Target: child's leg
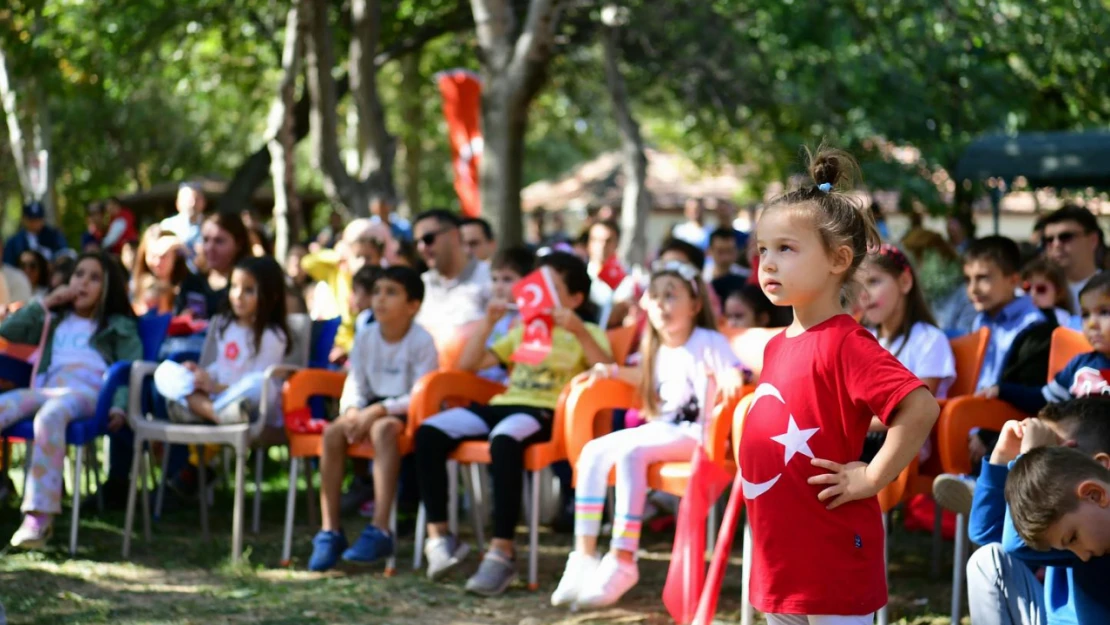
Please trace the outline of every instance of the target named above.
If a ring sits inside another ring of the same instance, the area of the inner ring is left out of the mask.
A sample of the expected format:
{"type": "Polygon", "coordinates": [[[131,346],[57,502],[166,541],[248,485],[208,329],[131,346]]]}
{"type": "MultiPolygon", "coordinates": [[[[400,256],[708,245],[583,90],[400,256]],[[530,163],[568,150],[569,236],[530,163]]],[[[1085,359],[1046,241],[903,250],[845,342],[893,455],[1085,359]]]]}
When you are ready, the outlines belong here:
{"type": "Polygon", "coordinates": [[[202,391],[195,391],[185,398],[186,403],[190,411],[204,419],[213,423],[217,422],[215,411],[213,407],[213,402],[209,395],[202,391]]]}
{"type": "Polygon", "coordinates": [[[489,433],[489,428],[485,421],[469,409],[453,408],[425,420],[416,431],[415,440],[418,479],[421,500],[425,508],[429,538],[437,538],[448,535],[447,518],[448,483],[446,467],[447,456],[465,439],[483,436],[489,433]]]}
{"type": "Polygon", "coordinates": [[[35,389],[13,389],[0,394],[0,431],[24,419],[32,417],[50,397],[45,390],[35,389]]]}
{"type": "Polygon", "coordinates": [[[339,531],[341,526],[340,500],[348,444],[347,433],[351,421],[341,418],[330,424],[324,431],[320,467],[320,504],[322,516],[322,530],[327,531],[339,531]]]}
{"type": "Polygon", "coordinates": [[[655,462],[688,460],[697,446],[700,433],[699,428],[659,422],[652,422],[626,432],[626,447],[616,460],[615,514],[611,547],[621,559],[632,560],[638,547],[641,530],[641,521],[647,493],[647,467],[655,462]]]}
{"type": "Polygon", "coordinates": [[[375,509],[372,524],[390,535],[390,516],[397,490],[401,459],[398,438],[404,427],[404,423],[396,417],[388,416],[377,420],[371,427],[371,438],[374,451],[373,477],[374,481],[375,509]]]}
{"type": "Polygon", "coordinates": [[[490,433],[490,450],[492,462],[493,488],[493,517],[494,531],[490,546],[490,551],[498,551],[511,558],[514,554],[514,537],[522,503],[523,473],[523,451],[529,445],[547,440],[550,436],[550,421],[542,422],[534,416],[524,413],[518,413],[509,416],[499,422],[490,433]]]}
{"type": "Polygon", "coordinates": [[[66,426],[72,419],[91,414],[95,407],[98,393],[95,389],[79,386],[69,388],[47,389],[43,391],[49,397],[34,416],[34,439],[32,450],[31,470],[22,506],[23,512],[35,512],[54,515],[61,512],[62,477],[66,452],[65,435],[66,426]]]}
{"type": "Polygon", "coordinates": [[[1045,622],[1047,618],[1045,608],[1044,587],[1029,565],[1005,552],[1000,544],[994,543],[982,547],[972,555],[967,565],[967,578],[970,616],[975,625],[1031,625],[1045,622]]]}
{"type": "Polygon", "coordinates": [[[604,504],[608,490],[609,474],[617,458],[630,438],[627,434],[635,430],[619,430],[588,442],[584,447],[576,465],[578,478],[575,495],[575,523],[576,551],[592,556],[596,554],[604,504]]]}

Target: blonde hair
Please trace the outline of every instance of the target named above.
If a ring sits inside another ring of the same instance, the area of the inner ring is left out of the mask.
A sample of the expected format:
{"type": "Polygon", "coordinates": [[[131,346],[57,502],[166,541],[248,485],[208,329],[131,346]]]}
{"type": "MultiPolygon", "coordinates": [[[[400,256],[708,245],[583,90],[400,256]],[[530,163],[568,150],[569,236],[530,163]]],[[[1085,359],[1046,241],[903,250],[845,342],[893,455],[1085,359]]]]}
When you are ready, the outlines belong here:
{"type": "MultiPolygon", "coordinates": [[[[639,390],[643,412],[650,418],[658,416],[659,402],[654,380],[654,369],[656,365],[656,358],[661,340],[655,327],[649,322],[644,330],[640,348],[641,360],[640,366],[642,372],[639,390]]],[[[693,299],[699,303],[700,308],[695,317],[694,326],[713,330],[717,328],[715,316],[710,304],[706,285],[696,271],[692,279],[684,278],[678,270],[667,268],[653,273],[645,297],[652,297],[652,287],[657,279],[667,276],[678,278],[687,289],[693,299]]]]}
{"type": "Polygon", "coordinates": [[[872,213],[862,200],[846,192],[853,188],[860,175],[858,163],[846,152],[821,146],[815,153],[806,148],[808,171],[814,183],[776,197],[764,210],[764,214],[785,207],[810,217],[814,228],[821,238],[827,253],[831,254],[841,246],[850,247],[852,258],[849,269],[842,275],[841,304],[846,307],[856,299],[860,286],[854,277],[863,260],[880,246],[881,238],[872,213]]]}

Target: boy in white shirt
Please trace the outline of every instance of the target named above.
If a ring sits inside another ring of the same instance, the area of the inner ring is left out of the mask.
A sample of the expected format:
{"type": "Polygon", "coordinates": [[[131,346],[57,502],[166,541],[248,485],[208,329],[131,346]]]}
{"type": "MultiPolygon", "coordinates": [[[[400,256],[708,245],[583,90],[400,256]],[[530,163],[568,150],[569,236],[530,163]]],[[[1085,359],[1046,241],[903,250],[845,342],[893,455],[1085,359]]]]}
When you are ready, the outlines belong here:
{"type": "Polygon", "coordinates": [[[325,429],[320,467],[322,528],[313,539],[313,552],[309,562],[309,570],[322,571],[335,567],[340,557],[346,562],[368,564],[393,555],[395,539],[390,533],[389,519],[395,496],[401,460],[398,438],[404,430],[411,390],[417,380],[438,367],[438,357],[432,335],[413,322],[424,298],[424,284],[415,270],[401,265],[384,268],[374,284],[371,298],[375,321],[357,335],[348,362],[350,368],[340,401],[340,416],[325,429]],[[375,510],[373,519],[349,550],[340,523],[340,496],[348,445],[370,442],[374,450],[373,474],[375,495],[375,510]]]}

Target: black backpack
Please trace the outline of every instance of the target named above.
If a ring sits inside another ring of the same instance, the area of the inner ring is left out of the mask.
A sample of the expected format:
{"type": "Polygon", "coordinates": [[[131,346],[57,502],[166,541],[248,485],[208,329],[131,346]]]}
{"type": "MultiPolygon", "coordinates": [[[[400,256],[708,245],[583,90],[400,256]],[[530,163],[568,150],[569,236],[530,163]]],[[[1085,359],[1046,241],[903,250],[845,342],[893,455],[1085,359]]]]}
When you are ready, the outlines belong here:
{"type": "Polygon", "coordinates": [[[1041,309],[1046,321],[1030,325],[1016,336],[1004,362],[1002,372],[999,379],[999,383],[1018,384],[1031,387],[1040,387],[1045,385],[1048,377],[1049,357],[1052,335],[1058,324],[1054,309],[1041,309]]]}

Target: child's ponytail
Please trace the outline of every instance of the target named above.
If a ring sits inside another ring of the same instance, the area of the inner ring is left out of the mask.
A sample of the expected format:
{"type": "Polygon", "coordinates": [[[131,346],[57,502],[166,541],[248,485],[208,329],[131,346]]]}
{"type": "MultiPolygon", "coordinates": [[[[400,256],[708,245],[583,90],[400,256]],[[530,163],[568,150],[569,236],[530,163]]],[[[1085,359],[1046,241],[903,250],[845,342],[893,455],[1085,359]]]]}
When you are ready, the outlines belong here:
{"type": "Polygon", "coordinates": [[[873,216],[861,198],[849,193],[860,176],[859,166],[853,157],[844,151],[820,147],[815,154],[806,149],[809,173],[814,183],[784,194],[771,202],[765,210],[773,210],[785,207],[809,213],[813,220],[812,225],[821,238],[827,252],[831,253],[842,246],[850,247],[853,260],[842,278],[841,304],[846,307],[855,301],[861,286],[853,279],[862,261],[881,245],[881,238],[873,216]]]}

